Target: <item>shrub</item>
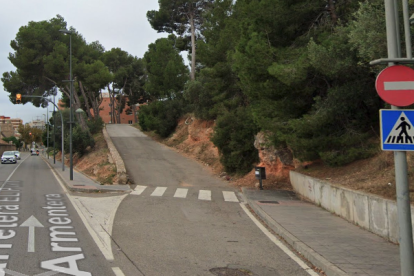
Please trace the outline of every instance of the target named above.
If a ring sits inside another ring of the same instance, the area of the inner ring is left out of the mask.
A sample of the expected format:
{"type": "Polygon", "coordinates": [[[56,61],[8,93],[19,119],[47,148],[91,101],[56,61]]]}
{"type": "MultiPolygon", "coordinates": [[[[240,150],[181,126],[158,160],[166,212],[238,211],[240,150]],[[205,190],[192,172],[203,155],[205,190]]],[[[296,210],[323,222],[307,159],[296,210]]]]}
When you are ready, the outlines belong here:
{"type": "MultiPolygon", "coordinates": [[[[95,143],[94,139],[93,138],[89,133],[88,131],[83,131],[80,126],[76,126],[73,128],[72,135],[72,148],[73,152],[77,152],[81,156],[86,152],[86,148],[90,146],[90,147],[94,147],[95,143]]],[[[70,147],[70,137],[68,134],[65,139],[65,151],[69,153],[70,147]]]]}
{"type": "Polygon", "coordinates": [[[96,117],[89,120],[87,122],[88,128],[92,135],[95,134],[100,133],[102,130],[104,126],[104,122],[102,118],[100,117],[96,117]]]}
{"type": "Polygon", "coordinates": [[[214,131],[214,134],[211,140],[218,148],[221,155],[220,160],[227,172],[232,173],[243,174],[248,173],[259,160],[258,152],[254,145],[254,137],[257,132],[257,128],[249,109],[240,107],[237,110],[230,112],[218,117],[214,131]]]}
{"type": "Polygon", "coordinates": [[[174,99],[175,100],[158,101],[150,103],[148,106],[141,106],[139,114],[139,125],[143,131],[150,131],[152,130],[162,137],[168,137],[175,129],[177,125],[178,120],[183,113],[183,104],[182,100],[174,99]]]}

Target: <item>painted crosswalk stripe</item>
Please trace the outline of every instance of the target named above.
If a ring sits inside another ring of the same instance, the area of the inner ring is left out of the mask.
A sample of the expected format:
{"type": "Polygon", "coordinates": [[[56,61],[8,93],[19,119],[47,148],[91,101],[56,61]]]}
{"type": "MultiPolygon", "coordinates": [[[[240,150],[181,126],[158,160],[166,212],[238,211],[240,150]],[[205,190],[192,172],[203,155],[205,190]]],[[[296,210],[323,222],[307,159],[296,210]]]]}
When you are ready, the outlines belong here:
{"type": "Polygon", "coordinates": [[[175,191],[174,197],[181,198],[186,198],[188,191],[188,189],[181,188],[177,188],[176,193],[175,191]]]}
{"type": "Polygon", "coordinates": [[[125,276],[125,275],[119,267],[112,267],[112,269],[116,276],[125,276]]]}
{"type": "Polygon", "coordinates": [[[211,201],[211,191],[207,190],[200,190],[199,193],[198,199],[201,200],[206,200],[211,201]]]}
{"type": "Polygon", "coordinates": [[[164,192],[166,191],[167,187],[157,187],[153,192],[151,195],[152,196],[163,196],[164,192]]]}
{"type": "Polygon", "coordinates": [[[137,185],[133,192],[131,192],[131,194],[136,195],[141,195],[143,191],[147,188],[147,186],[143,186],[137,185]]]}
{"type": "Polygon", "coordinates": [[[230,202],[239,202],[239,201],[235,193],[230,191],[223,191],[223,196],[225,201],[230,202]]]}

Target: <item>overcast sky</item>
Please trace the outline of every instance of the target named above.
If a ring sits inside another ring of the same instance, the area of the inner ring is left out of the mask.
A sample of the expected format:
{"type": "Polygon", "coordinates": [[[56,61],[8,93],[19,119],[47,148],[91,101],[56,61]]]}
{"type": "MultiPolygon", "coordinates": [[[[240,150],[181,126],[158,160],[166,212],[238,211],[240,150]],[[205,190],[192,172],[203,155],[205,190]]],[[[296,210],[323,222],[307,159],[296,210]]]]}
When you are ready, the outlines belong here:
{"type": "MultiPolygon", "coordinates": [[[[56,0],[0,0],[2,7],[0,11],[0,74],[17,69],[8,61],[8,56],[12,49],[9,41],[14,40],[20,27],[25,26],[31,21],[40,21],[49,20],[58,14],[62,16],[68,24],[68,29],[71,25],[82,35],[88,43],[98,40],[107,50],[118,47],[132,55],[142,58],[150,43],[161,37],[167,37],[166,33],[159,33],[152,29],[146,17],[147,10],[159,10],[158,0],[72,0],[68,1],[56,0]]],[[[2,82],[0,80],[0,115],[23,119],[24,124],[35,119],[43,120],[46,109],[36,108],[30,103],[23,105],[15,105],[10,102],[8,93],[4,91],[2,82]]],[[[50,106],[49,111],[54,107],[50,106]]]]}

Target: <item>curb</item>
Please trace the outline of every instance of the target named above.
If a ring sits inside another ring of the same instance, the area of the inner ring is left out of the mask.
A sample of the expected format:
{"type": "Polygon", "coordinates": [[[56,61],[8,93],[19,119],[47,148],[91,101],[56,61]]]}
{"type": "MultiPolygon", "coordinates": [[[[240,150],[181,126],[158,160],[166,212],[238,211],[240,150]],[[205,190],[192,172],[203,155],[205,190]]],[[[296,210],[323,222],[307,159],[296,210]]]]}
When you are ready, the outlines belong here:
{"type": "Polygon", "coordinates": [[[330,262],[311,248],[297,238],[288,231],[281,225],[278,223],[265,212],[253,201],[249,200],[245,194],[245,190],[247,189],[243,187],[242,190],[242,195],[245,201],[262,220],[273,230],[280,236],[297,251],[302,255],[315,266],[321,269],[329,276],[348,276],[348,274],[343,271],[339,268],[330,262]]]}
{"type": "Polygon", "coordinates": [[[118,184],[125,185],[127,184],[128,180],[128,176],[126,170],[125,165],[121,156],[114,145],[107,131],[105,126],[102,130],[104,138],[107,144],[108,148],[116,166],[117,170],[118,180],[118,184]]]}
{"type": "MultiPolygon", "coordinates": [[[[54,173],[65,186],[69,191],[73,192],[94,193],[128,193],[132,191],[130,188],[128,190],[110,189],[103,189],[99,187],[89,188],[76,188],[68,184],[60,174],[60,173],[56,171],[54,167],[42,156],[41,155],[42,158],[49,167],[49,168],[53,170],[54,173]]],[[[100,185],[100,183],[92,179],[86,175],[78,171],[75,172],[83,175],[92,181],[100,185]]]]}

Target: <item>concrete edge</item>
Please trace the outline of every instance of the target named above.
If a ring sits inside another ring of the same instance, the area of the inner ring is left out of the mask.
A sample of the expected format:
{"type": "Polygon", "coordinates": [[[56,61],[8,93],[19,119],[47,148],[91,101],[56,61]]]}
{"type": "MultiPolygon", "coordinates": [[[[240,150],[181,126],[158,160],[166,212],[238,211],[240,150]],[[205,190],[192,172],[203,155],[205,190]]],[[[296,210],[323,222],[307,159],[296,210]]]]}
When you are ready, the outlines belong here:
{"type": "Polygon", "coordinates": [[[255,203],[247,198],[245,194],[246,188],[242,187],[242,195],[244,200],[263,221],[297,251],[305,257],[309,261],[314,265],[319,268],[323,270],[328,276],[347,276],[347,274],[335,265],[330,262],[311,248],[297,238],[288,231],[281,225],[272,218],[255,203]]]}
{"type": "MultiPolygon", "coordinates": [[[[43,156],[41,156],[44,161],[55,174],[59,179],[65,186],[69,191],[73,192],[94,193],[129,193],[133,190],[129,189],[130,190],[107,189],[103,189],[99,187],[95,188],[76,188],[69,185],[67,183],[60,174],[60,173],[56,171],[54,167],[50,165],[48,161],[47,162],[43,156]]],[[[100,183],[92,179],[91,180],[95,182],[96,183],[100,183]]],[[[82,173],[82,174],[90,179],[87,175],[86,175],[82,173]]],[[[79,173],[81,172],[77,171],[75,172],[79,173]]]]}
{"type": "Polygon", "coordinates": [[[127,174],[125,165],[123,160],[112,141],[112,140],[107,132],[106,127],[106,125],[102,130],[104,138],[108,146],[110,153],[115,164],[117,169],[118,180],[118,184],[127,184],[129,178],[127,174]]]}

